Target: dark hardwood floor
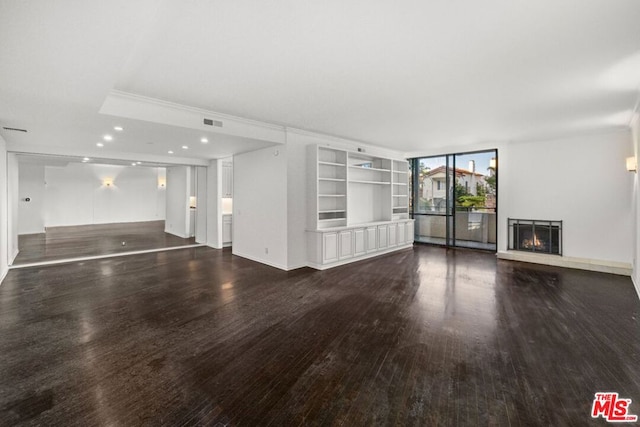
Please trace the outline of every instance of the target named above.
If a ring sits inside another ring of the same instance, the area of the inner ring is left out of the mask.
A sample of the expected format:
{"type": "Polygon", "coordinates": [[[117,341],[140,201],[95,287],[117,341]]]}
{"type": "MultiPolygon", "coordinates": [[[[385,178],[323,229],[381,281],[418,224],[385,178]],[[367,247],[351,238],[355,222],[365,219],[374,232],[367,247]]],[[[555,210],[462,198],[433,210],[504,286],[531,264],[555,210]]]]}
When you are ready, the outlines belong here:
{"type": "Polygon", "coordinates": [[[106,224],[57,227],[48,227],[46,233],[23,235],[19,235],[19,253],[14,261],[14,265],[82,257],[104,255],[135,251],[157,249],[195,244],[195,238],[183,238],[164,232],[165,222],[161,221],[106,224]]]}
{"type": "Polygon", "coordinates": [[[628,277],[497,260],[489,253],[418,246],[410,250],[321,272],[308,269],[284,272],[237,257],[226,250],[196,248],[9,271],[0,289],[0,425],[284,425],[559,426],[607,425],[604,420],[589,417],[594,393],[611,390],[633,400],[631,413],[640,413],[640,303],[628,277]]]}

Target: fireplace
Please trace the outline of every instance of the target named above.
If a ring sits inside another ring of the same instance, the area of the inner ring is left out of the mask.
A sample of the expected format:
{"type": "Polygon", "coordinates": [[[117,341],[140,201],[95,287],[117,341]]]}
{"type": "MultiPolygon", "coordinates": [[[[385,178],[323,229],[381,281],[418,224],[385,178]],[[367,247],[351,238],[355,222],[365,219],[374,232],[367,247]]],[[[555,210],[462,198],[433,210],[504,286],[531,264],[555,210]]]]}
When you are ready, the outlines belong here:
{"type": "Polygon", "coordinates": [[[513,250],[556,255],[562,255],[562,221],[536,220],[514,219],[508,218],[508,232],[509,236],[508,249],[513,250]]]}

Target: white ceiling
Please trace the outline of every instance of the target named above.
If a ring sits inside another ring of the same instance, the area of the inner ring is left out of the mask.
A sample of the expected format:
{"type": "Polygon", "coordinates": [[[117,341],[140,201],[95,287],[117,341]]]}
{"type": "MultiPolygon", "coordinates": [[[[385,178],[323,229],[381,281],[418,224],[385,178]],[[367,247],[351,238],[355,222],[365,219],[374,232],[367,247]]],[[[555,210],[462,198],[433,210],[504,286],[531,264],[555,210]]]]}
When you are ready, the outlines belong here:
{"type": "Polygon", "coordinates": [[[496,140],[514,140],[614,126],[627,126],[637,99],[640,80],[640,0],[545,0],[331,1],[152,1],[2,0],[0,10],[0,125],[28,129],[26,134],[0,130],[12,149],[42,147],[43,153],[60,149],[99,156],[154,155],[156,161],[171,161],[168,150],[185,159],[215,158],[274,144],[272,140],[219,133],[201,126],[162,125],[162,118],[143,121],[123,113],[101,114],[100,110],[113,90],[193,108],[345,137],[407,152],[418,152],[436,146],[464,144],[496,140]],[[101,148],[95,147],[105,133],[114,134],[115,140],[101,148]],[[121,124],[126,130],[116,135],[111,128],[121,124]],[[211,140],[207,145],[198,142],[204,134],[211,140]]]}

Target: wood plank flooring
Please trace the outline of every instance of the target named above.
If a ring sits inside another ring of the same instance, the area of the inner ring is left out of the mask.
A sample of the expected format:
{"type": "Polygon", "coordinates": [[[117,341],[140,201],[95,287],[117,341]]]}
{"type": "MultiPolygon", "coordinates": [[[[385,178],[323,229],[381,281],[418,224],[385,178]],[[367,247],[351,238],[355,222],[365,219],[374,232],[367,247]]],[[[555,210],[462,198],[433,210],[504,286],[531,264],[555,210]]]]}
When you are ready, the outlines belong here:
{"type": "Polygon", "coordinates": [[[48,227],[46,233],[19,235],[19,253],[14,261],[14,265],[73,258],[121,253],[135,251],[157,249],[195,244],[195,238],[183,238],[164,232],[165,222],[161,221],[140,222],[54,227],[48,227]]]}
{"type": "Polygon", "coordinates": [[[602,419],[591,420],[590,411],[595,391],[614,391],[632,400],[631,413],[640,414],[640,302],[628,277],[497,260],[489,253],[418,246],[409,250],[321,272],[308,269],[284,272],[234,256],[228,250],[188,249],[10,271],[0,288],[0,425],[256,425],[275,426],[304,425],[537,426],[607,425],[602,419]]]}

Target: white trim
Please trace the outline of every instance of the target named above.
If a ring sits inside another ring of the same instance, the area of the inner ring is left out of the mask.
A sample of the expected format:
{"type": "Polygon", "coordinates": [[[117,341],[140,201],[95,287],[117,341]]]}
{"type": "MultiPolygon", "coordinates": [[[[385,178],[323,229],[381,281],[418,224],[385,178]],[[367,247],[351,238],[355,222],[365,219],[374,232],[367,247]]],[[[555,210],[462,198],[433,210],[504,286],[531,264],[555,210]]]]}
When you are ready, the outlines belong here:
{"type": "Polygon", "coordinates": [[[16,260],[15,259],[19,253],[19,248],[16,248],[14,253],[13,254],[9,254],[8,264],[8,268],[11,268],[12,263],[16,260]]]}
{"type": "Polygon", "coordinates": [[[9,266],[5,271],[0,274],[0,286],[1,286],[9,271],[9,266]]]}
{"type": "MultiPolygon", "coordinates": [[[[172,232],[174,231],[169,231],[165,229],[164,231],[165,233],[173,235],[184,239],[188,239],[193,237],[195,236],[189,236],[185,234],[184,235],[180,233],[172,232]]],[[[205,244],[204,242],[203,244],[205,244]]]]}
{"type": "Polygon", "coordinates": [[[282,270],[286,271],[290,271],[287,267],[277,263],[272,262],[252,256],[247,255],[233,252],[233,255],[253,261],[262,264],[282,270]]]}
{"type": "Polygon", "coordinates": [[[514,251],[499,251],[496,256],[500,259],[518,261],[562,267],[593,271],[628,276],[632,276],[632,267],[630,263],[617,262],[602,260],[568,257],[553,255],[529,253],[514,251]]]}
{"type": "Polygon", "coordinates": [[[18,269],[32,267],[44,266],[76,262],[102,259],[119,257],[133,255],[161,252],[173,250],[196,248],[207,246],[204,244],[193,244],[191,245],[180,246],[146,250],[124,252],[113,254],[100,255],[83,257],[71,258],[23,264],[9,266],[9,269],[18,269]]]}
{"type": "Polygon", "coordinates": [[[640,283],[639,283],[636,281],[634,276],[631,276],[631,279],[637,294],[639,299],[640,299],[640,283]]]}

